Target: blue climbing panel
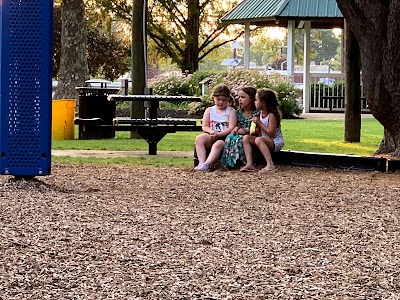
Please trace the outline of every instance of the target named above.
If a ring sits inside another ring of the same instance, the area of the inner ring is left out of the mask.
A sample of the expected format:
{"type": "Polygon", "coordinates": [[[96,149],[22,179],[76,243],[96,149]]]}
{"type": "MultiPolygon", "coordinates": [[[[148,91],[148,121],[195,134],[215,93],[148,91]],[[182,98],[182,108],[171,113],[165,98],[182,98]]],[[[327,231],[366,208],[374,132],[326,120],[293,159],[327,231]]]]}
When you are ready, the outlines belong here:
{"type": "Polygon", "coordinates": [[[1,0],[0,11],[0,28],[1,32],[0,43],[1,60],[0,67],[0,174],[27,177],[50,174],[51,168],[51,104],[52,74],[53,2],[48,0],[1,0]]]}

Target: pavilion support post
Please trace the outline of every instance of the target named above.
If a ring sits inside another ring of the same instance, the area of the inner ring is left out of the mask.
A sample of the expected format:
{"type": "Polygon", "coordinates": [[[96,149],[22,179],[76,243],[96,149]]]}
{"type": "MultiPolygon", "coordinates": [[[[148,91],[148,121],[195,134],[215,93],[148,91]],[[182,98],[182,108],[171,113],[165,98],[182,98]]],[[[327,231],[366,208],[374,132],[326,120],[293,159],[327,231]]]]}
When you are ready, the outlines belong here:
{"type": "Polygon", "coordinates": [[[345,57],[344,61],[345,65],[345,125],[344,141],[348,142],[360,142],[361,128],[361,101],[360,97],[361,93],[360,86],[360,51],[358,42],[345,20],[344,32],[345,38],[345,44],[344,51],[345,57]]]}
{"type": "Polygon", "coordinates": [[[245,23],[245,32],[244,51],[244,65],[247,70],[249,68],[250,60],[250,23],[245,23]]]}
{"type": "Polygon", "coordinates": [[[311,21],[305,21],[304,24],[304,54],[303,87],[303,111],[304,113],[308,113],[310,109],[310,39],[311,25],[311,21]]]}
{"type": "Polygon", "coordinates": [[[295,53],[295,21],[293,20],[289,20],[288,23],[288,27],[287,48],[287,73],[291,78],[291,79],[294,84],[294,79],[295,63],[294,59],[295,53]]]}

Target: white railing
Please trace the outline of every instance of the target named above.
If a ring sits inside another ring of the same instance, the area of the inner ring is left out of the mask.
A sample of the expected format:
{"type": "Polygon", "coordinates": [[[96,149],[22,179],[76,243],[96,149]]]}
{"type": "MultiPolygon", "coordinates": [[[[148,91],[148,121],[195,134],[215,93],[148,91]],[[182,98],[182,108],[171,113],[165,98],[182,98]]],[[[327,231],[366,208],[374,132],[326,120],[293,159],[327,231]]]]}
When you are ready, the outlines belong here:
{"type": "MultiPolygon", "coordinates": [[[[315,111],[340,112],[345,112],[345,106],[344,95],[345,91],[344,80],[344,74],[340,73],[311,73],[310,84],[310,112],[315,111]]],[[[362,112],[368,112],[369,110],[365,99],[364,92],[362,84],[361,85],[361,108],[362,112]]]]}
{"type": "Polygon", "coordinates": [[[344,74],[338,73],[310,73],[310,106],[309,108],[310,112],[315,111],[340,112],[344,112],[344,74]]]}

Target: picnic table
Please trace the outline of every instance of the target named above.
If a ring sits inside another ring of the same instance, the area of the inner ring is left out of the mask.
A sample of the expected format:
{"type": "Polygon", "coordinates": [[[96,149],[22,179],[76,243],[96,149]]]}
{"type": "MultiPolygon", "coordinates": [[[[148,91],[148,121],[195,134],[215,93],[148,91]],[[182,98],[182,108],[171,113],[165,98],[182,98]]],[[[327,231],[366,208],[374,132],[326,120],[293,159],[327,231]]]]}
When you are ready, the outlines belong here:
{"type": "Polygon", "coordinates": [[[85,129],[91,130],[93,129],[115,131],[136,131],[148,144],[148,151],[149,155],[157,155],[157,143],[168,133],[175,133],[179,131],[202,131],[202,127],[198,125],[196,120],[184,119],[159,119],[157,116],[157,109],[158,111],[160,101],[201,101],[201,97],[189,96],[174,96],[152,95],[122,95],[110,94],[107,98],[108,101],[113,103],[127,101],[140,101],[144,102],[145,106],[148,111],[147,116],[143,119],[117,119],[115,118],[112,125],[103,123],[101,118],[81,119],[75,119],[75,124],[79,124],[85,129]]]}

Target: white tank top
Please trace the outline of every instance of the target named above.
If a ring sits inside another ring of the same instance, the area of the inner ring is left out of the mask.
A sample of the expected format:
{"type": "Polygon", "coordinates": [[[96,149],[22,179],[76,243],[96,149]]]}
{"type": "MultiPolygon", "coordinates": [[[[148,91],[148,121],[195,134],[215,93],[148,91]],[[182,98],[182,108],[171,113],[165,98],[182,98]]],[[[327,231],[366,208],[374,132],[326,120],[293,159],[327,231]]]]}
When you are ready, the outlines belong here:
{"type": "Polygon", "coordinates": [[[227,106],[225,110],[222,114],[218,114],[216,108],[215,104],[212,108],[211,106],[210,115],[210,125],[211,129],[215,132],[220,132],[224,130],[229,127],[229,116],[231,107],[227,106]]]}
{"type": "MultiPolygon", "coordinates": [[[[278,127],[276,129],[275,136],[272,138],[274,142],[275,147],[274,150],[275,152],[279,151],[283,148],[284,144],[284,141],[281,129],[282,128],[278,127]]],[[[260,121],[267,126],[268,126],[269,122],[269,114],[264,118],[262,117],[262,113],[260,113],[260,121]]],[[[267,135],[263,130],[262,132],[262,136],[267,136],[267,135]]]]}

